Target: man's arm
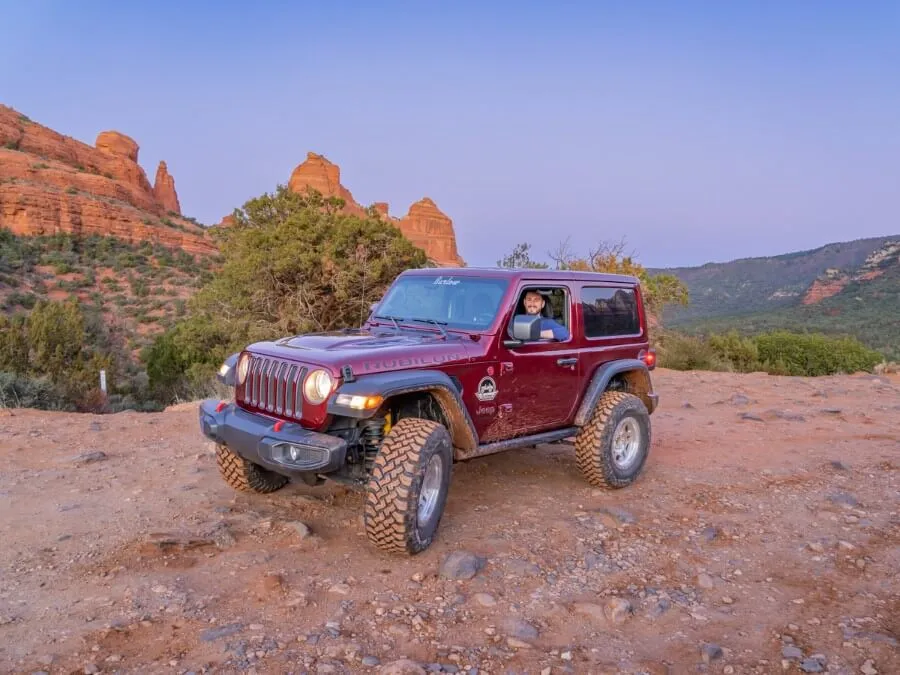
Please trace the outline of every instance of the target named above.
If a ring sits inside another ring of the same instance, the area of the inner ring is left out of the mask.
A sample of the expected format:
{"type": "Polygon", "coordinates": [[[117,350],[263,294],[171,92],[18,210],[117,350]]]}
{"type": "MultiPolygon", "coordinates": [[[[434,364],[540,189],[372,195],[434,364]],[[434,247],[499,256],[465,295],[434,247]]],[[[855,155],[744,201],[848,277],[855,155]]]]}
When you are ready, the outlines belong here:
{"type": "Polygon", "coordinates": [[[569,337],[569,331],[563,326],[554,320],[545,318],[542,322],[541,338],[555,339],[561,341],[567,340],[569,337]]]}

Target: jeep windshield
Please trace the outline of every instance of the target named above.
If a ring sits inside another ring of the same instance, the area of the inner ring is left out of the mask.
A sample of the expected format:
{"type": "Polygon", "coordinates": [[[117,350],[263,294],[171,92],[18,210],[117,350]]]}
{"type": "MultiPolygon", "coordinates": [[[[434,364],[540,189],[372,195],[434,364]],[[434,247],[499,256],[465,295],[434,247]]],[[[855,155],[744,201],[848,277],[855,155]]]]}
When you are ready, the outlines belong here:
{"type": "Polygon", "coordinates": [[[435,275],[431,276],[410,276],[397,279],[374,312],[372,318],[394,325],[394,323],[441,329],[482,330],[488,328],[496,316],[509,282],[505,279],[483,278],[465,276],[435,275]]]}

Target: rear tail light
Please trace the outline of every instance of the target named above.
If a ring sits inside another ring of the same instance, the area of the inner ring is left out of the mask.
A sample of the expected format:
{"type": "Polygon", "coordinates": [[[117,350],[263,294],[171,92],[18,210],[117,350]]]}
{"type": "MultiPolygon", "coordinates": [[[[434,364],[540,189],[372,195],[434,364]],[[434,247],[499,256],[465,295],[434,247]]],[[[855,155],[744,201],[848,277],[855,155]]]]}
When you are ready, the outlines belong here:
{"type": "Polygon", "coordinates": [[[657,357],[655,349],[651,349],[647,350],[642,350],[638,356],[639,360],[643,361],[646,365],[649,370],[653,370],[656,366],[657,361],[657,357]]]}

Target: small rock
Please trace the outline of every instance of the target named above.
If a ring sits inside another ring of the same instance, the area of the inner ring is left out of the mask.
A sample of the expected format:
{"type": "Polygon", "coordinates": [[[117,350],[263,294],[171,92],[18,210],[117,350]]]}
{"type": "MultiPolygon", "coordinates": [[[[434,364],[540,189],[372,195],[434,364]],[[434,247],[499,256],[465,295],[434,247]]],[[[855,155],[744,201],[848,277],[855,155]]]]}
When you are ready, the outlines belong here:
{"type": "Polygon", "coordinates": [[[872,659],[867,659],[860,668],[860,672],[864,675],[878,675],[878,670],[874,667],[874,663],[872,659]]]}
{"type": "Polygon", "coordinates": [[[799,667],[803,672],[816,673],[823,672],[824,668],[822,663],[817,660],[813,658],[807,658],[802,661],[799,667]]]}
{"type": "Polygon", "coordinates": [[[94,451],[92,452],[84,453],[74,458],[73,462],[80,465],[93,463],[107,460],[108,456],[102,451],[94,451]]]}
{"type": "Polygon", "coordinates": [[[477,593],[473,596],[473,600],[477,603],[482,606],[489,607],[496,605],[496,601],[494,597],[487,593],[477,593]]]}
{"type": "Polygon", "coordinates": [[[839,492],[828,495],[827,498],[830,502],[844,506],[851,507],[855,507],[859,506],[859,502],[854,496],[847,493],[839,492]]]}
{"type": "Polygon", "coordinates": [[[234,634],[240,632],[243,628],[243,624],[231,624],[215,628],[211,628],[203,631],[200,636],[201,641],[206,642],[214,641],[234,634]]]}
{"type": "Polygon", "coordinates": [[[622,598],[614,597],[608,599],[604,605],[604,611],[606,618],[615,624],[622,624],[633,612],[632,604],[627,600],[622,598]]]}
{"type": "Polygon", "coordinates": [[[466,551],[454,551],[447,556],[441,566],[440,575],[444,578],[456,580],[460,580],[471,579],[485,566],[486,559],[466,551]]]}
{"type": "Polygon", "coordinates": [[[719,645],[712,643],[707,643],[701,646],[701,655],[704,663],[710,663],[711,661],[719,659],[723,657],[724,653],[722,649],[719,645]]]}
{"type": "Polygon", "coordinates": [[[717,538],[719,533],[719,529],[712,526],[708,526],[702,531],[701,535],[705,541],[710,542],[717,538]]]}
{"type": "Polygon", "coordinates": [[[811,542],[806,546],[811,550],[817,553],[824,553],[824,547],[821,543],[817,542],[811,542]]]}
{"type": "Polygon", "coordinates": [[[507,637],[507,644],[510,648],[521,649],[531,649],[532,645],[524,641],[514,637],[507,637]]]}
{"type": "Polygon", "coordinates": [[[740,415],[741,419],[751,421],[764,422],[763,418],[762,418],[757,415],[750,413],[743,413],[740,415]]]}
{"type": "Polygon", "coordinates": [[[507,633],[512,636],[524,640],[533,640],[537,638],[539,634],[536,628],[526,621],[516,618],[510,618],[504,623],[504,627],[507,633]]]}
{"type": "Polygon", "coordinates": [[[845,464],[838,460],[832,460],[830,464],[833,469],[840,471],[847,471],[848,467],[845,464]]]}
{"type": "Polygon", "coordinates": [[[798,660],[803,658],[803,654],[802,650],[797,647],[792,645],[790,645],[783,647],[782,652],[783,658],[791,660],[798,660]]]}
{"type": "Polygon", "coordinates": [[[304,523],[300,521],[291,521],[284,523],[289,527],[293,528],[297,533],[301,540],[308,538],[312,534],[309,526],[304,523]]]}
{"type": "Polygon", "coordinates": [[[853,550],[856,548],[852,543],[842,540],[838,541],[838,545],[841,549],[846,550],[848,551],[853,550]]]}
{"type": "Polygon", "coordinates": [[[726,675],[733,675],[734,671],[734,670],[733,666],[729,665],[728,665],[723,668],[723,674],[726,675]]]}
{"type": "Polygon", "coordinates": [[[84,666],[83,671],[85,675],[95,675],[101,672],[96,664],[91,663],[84,666]]]}
{"type": "Polygon", "coordinates": [[[372,656],[366,656],[361,660],[363,666],[372,667],[380,665],[380,661],[378,657],[372,656]]]}
{"type": "Polygon", "coordinates": [[[705,573],[700,573],[697,578],[697,583],[701,588],[708,589],[713,589],[715,585],[713,578],[709,575],[705,573]]]}
{"type": "Polygon", "coordinates": [[[402,659],[383,665],[379,670],[380,675],[426,675],[426,670],[416,662],[409,659],[402,659]]]}
{"type": "Polygon", "coordinates": [[[351,591],[350,586],[345,583],[339,583],[332,586],[329,590],[330,593],[332,593],[344,595],[348,595],[351,591]]]}

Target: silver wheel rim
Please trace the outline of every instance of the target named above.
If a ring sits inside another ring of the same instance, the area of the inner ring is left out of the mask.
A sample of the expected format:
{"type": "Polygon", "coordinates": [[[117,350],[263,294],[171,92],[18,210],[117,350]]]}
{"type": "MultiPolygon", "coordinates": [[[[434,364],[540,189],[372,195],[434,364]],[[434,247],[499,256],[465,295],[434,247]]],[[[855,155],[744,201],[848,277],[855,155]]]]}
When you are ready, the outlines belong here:
{"type": "Polygon", "coordinates": [[[434,513],[437,504],[442,482],[442,477],[443,469],[441,460],[438,455],[433,455],[429,460],[421,487],[418,504],[418,518],[420,525],[424,525],[428,523],[434,513]]]}
{"type": "Polygon", "coordinates": [[[614,432],[612,447],[612,460],[617,469],[628,470],[638,457],[641,445],[642,437],[641,427],[633,417],[626,417],[620,421],[614,432]]]}

